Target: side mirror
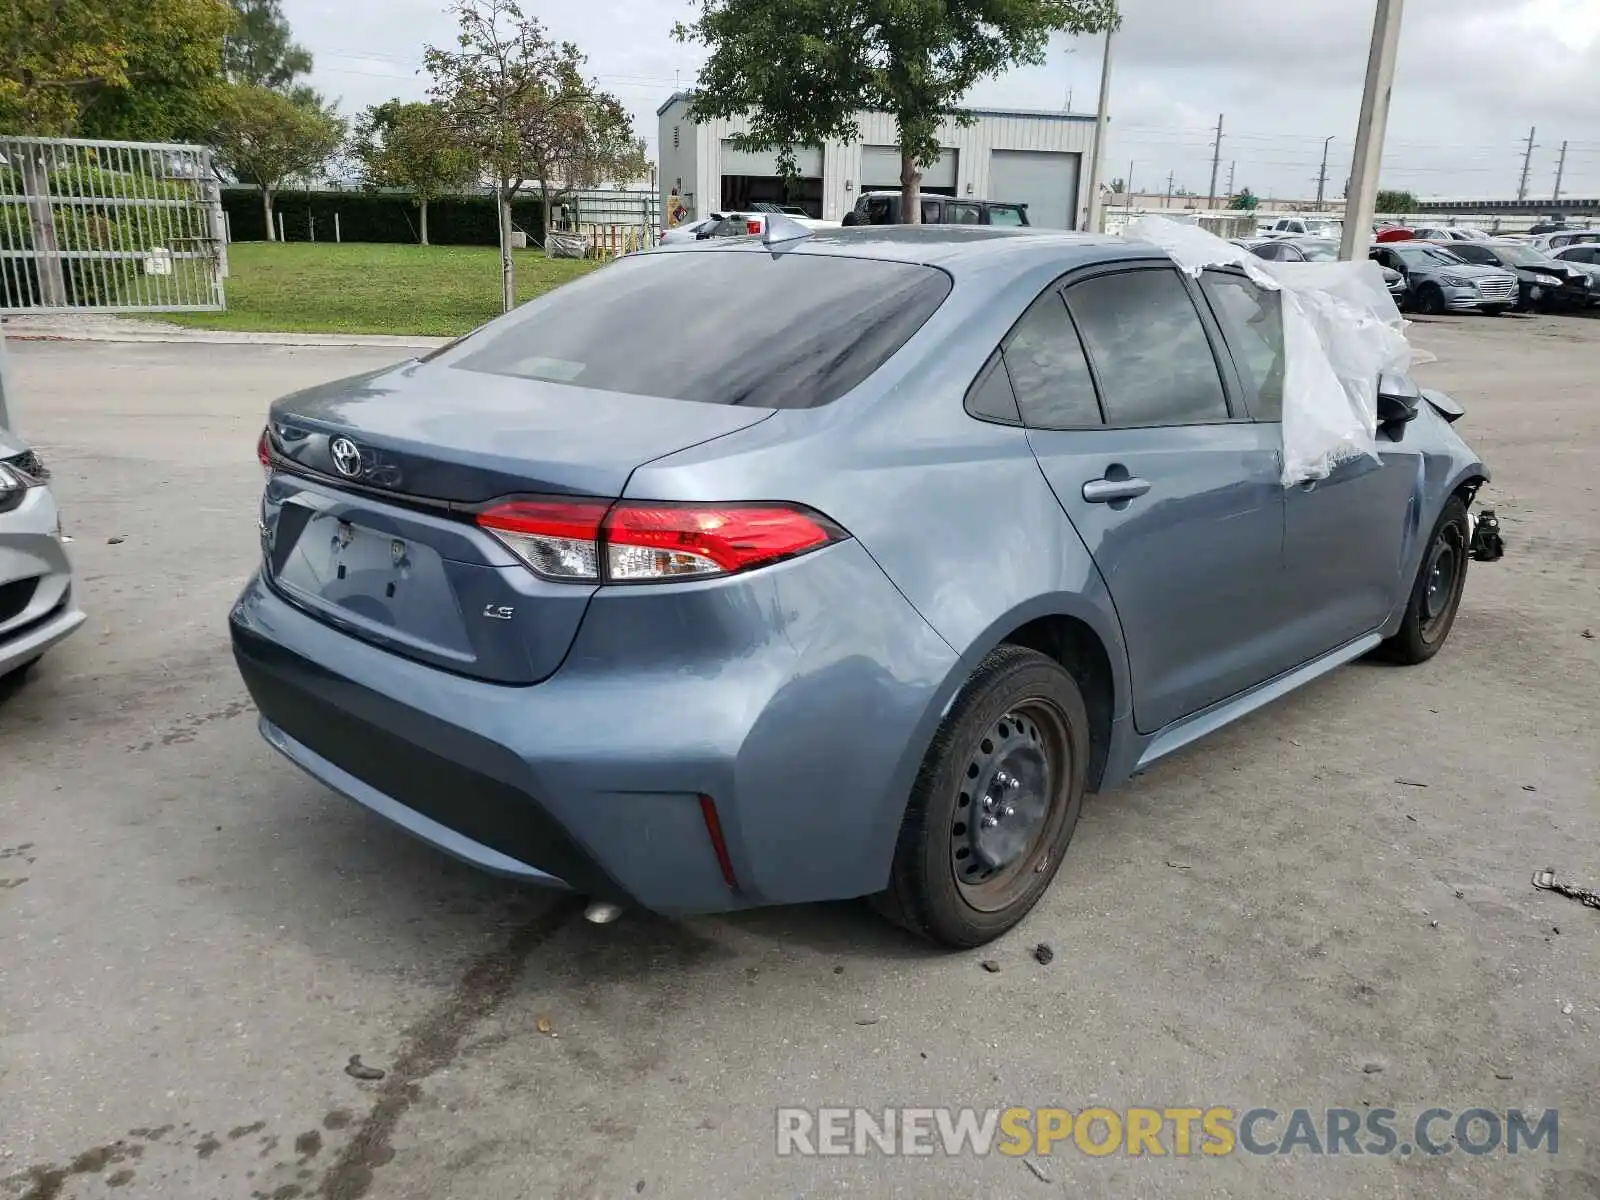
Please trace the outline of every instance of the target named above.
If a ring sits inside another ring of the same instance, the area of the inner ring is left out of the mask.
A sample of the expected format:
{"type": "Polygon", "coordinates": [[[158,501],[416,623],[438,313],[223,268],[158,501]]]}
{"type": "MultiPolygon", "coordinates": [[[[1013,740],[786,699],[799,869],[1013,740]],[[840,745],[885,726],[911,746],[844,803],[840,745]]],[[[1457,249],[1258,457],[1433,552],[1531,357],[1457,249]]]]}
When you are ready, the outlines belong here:
{"type": "Polygon", "coordinates": [[[1417,417],[1423,399],[1420,388],[1406,376],[1383,374],[1379,380],[1377,402],[1377,416],[1379,425],[1406,424],[1417,417]]]}

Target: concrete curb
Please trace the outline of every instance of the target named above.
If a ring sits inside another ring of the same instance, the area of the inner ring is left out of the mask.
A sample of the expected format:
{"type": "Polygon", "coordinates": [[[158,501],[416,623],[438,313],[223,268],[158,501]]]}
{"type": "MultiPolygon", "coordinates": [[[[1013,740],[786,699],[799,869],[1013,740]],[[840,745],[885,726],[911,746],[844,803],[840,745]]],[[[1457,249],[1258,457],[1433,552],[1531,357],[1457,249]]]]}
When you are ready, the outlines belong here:
{"type": "Polygon", "coordinates": [[[94,327],[75,327],[51,324],[29,325],[6,321],[0,328],[8,341],[73,341],[139,343],[187,343],[207,345],[267,345],[317,347],[432,349],[446,344],[451,338],[416,335],[364,335],[321,333],[261,333],[203,330],[169,327],[94,327]]]}

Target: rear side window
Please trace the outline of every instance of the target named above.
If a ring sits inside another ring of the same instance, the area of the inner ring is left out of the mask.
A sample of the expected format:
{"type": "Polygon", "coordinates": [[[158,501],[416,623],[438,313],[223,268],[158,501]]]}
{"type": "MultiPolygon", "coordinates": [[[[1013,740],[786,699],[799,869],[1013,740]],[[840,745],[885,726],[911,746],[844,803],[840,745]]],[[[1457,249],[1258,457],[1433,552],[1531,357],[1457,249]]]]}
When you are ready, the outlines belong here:
{"type": "Polygon", "coordinates": [[[1206,271],[1202,277],[1202,286],[1226,334],[1238,370],[1247,390],[1247,400],[1253,416],[1258,421],[1281,421],[1285,358],[1284,352],[1281,293],[1261,288],[1242,276],[1206,271]]]}
{"type": "Polygon", "coordinates": [[[893,205],[891,199],[879,197],[868,200],[867,215],[870,224],[878,225],[894,223],[893,205]]]}
{"type": "Polygon", "coordinates": [[[860,383],[892,356],[943,302],[952,287],[948,276],[935,268],[868,259],[730,249],[642,255],[617,261],[528,304],[487,327],[442,364],[468,371],[555,382],[578,387],[709,403],[774,408],[809,408],[829,403],[860,383]]]}
{"type": "Polygon", "coordinates": [[[1117,425],[1176,425],[1225,421],[1229,415],[1218,368],[1204,327],[1190,295],[1174,269],[1146,269],[1096,277],[1073,286],[1065,294],[1099,379],[1107,423],[1117,425]]]}
{"type": "Polygon", "coordinates": [[[1032,429],[1067,429],[1101,425],[1102,417],[1084,351],[1058,292],[1052,290],[1033,304],[1002,345],[1003,357],[1023,420],[1032,429]]]}
{"type": "Polygon", "coordinates": [[[943,208],[941,201],[924,199],[921,203],[921,219],[924,224],[938,224],[943,222],[943,208]]]}
{"type": "Polygon", "coordinates": [[[1020,227],[1026,224],[1025,216],[1020,208],[1008,206],[991,206],[989,210],[989,223],[994,226],[1020,227]]]}

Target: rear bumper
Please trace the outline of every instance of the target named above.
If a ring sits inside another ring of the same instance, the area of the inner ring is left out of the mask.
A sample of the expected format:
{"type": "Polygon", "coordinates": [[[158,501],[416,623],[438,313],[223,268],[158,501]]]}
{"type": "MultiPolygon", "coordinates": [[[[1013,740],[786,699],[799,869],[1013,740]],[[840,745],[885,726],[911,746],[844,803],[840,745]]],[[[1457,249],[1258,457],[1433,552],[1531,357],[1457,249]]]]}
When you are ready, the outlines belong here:
{"type": "Polygon", "coordinates": [[[234,607],[230,622],[236,661],[260,711],[265,738],[308,773],[438,848],[490,871],[671,913],[703,912],[862,895],[884,886],[906,797],[939,708],[934,701],[956,657],[894,589],[858,543],[848,543],[731,580],[658,589],[601,589],[561,669],[541,685],[518,687],[469,679],[387,653],[314,619],[253,578],[234,607]],[[738,886],[725,882],[701,809],[702,794],[715,803],[738,886]]]}

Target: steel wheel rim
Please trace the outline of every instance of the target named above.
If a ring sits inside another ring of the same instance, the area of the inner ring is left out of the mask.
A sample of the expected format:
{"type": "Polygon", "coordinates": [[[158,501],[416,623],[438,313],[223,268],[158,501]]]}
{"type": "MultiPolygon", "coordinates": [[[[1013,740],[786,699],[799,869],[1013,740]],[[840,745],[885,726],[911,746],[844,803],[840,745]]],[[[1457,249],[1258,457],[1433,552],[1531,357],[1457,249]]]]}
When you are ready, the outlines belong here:
{"type": "Polygon", "coordinates": [[[1452,618],[1461,588],[1465,558],[1465,540],[1459,527],[1453,524],[1441,530],[1430,549],[1424,568],[1422,606],[1422,638],[1432,643],[1452,618]]]}
{"type": "Polygon", "coordinates": [[[1013,904],[1044,868],[1067,811],[1066,791],[1072,770],[1072,744],[1064,714],[1051,700],[1031,697],[1014,704],[988,728],[971,751],[961,777],[949,837],[949,861],[957,891],[966,905],[981,912],[994,912],[1013,904]]]}

